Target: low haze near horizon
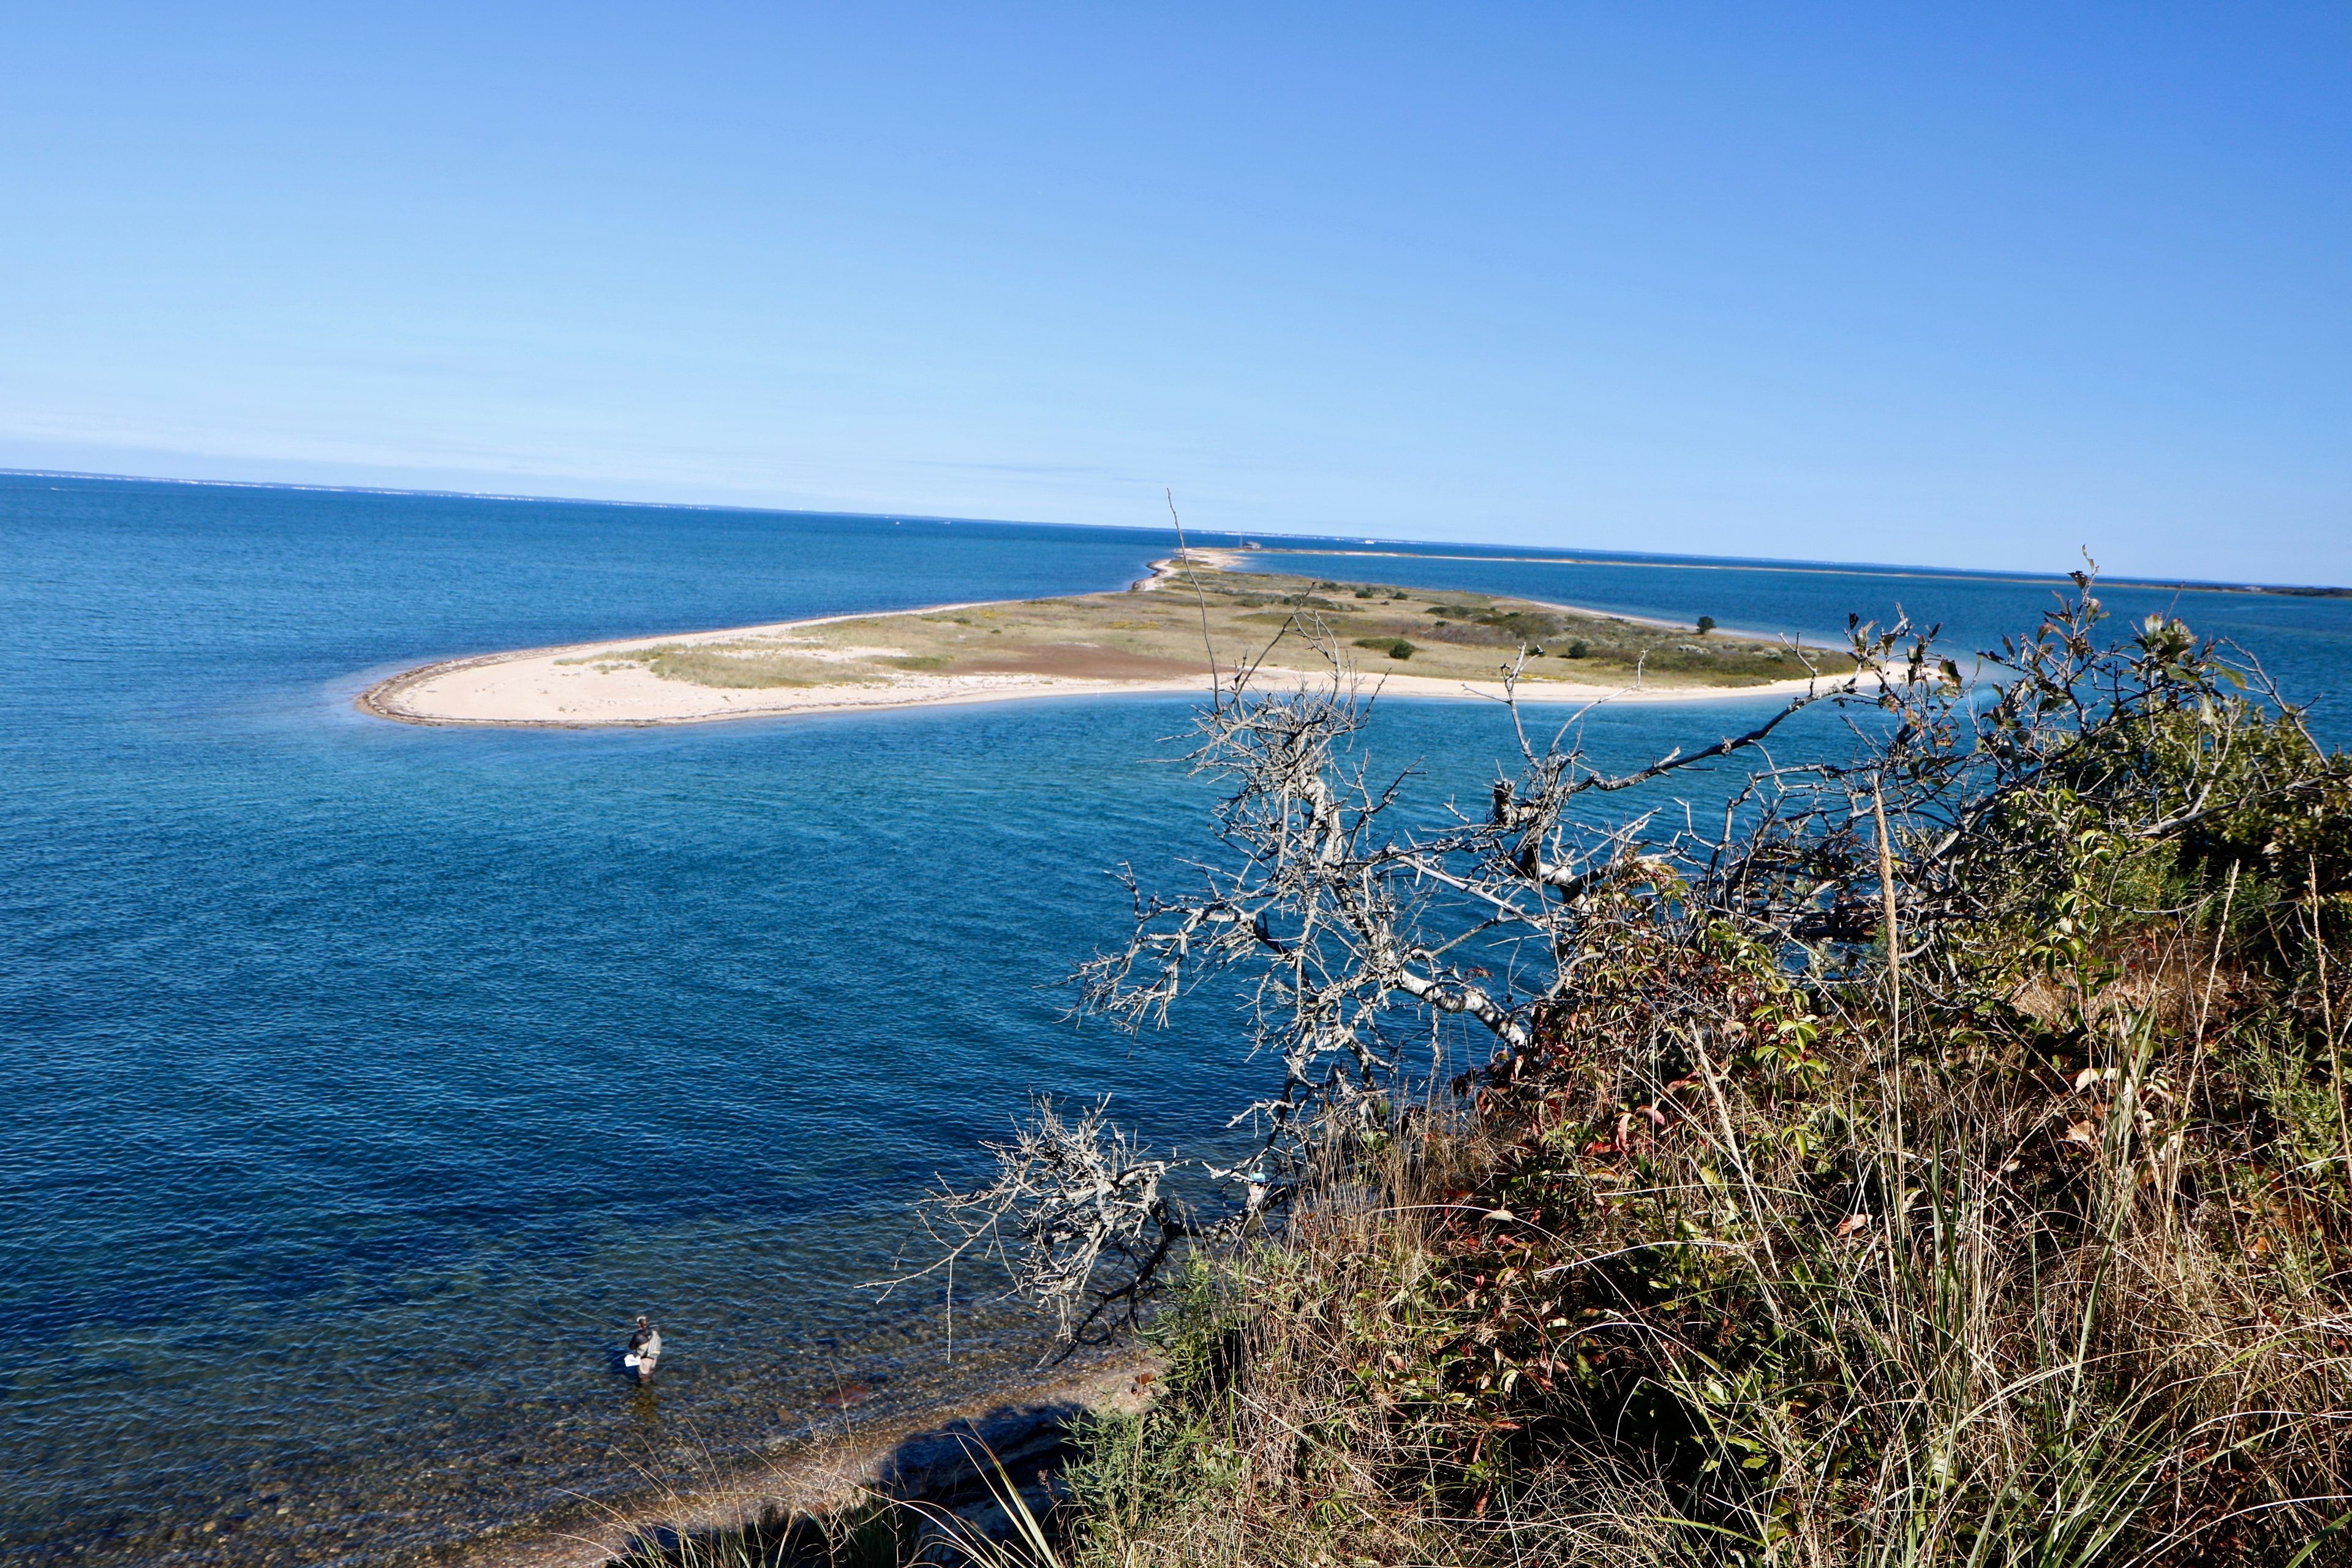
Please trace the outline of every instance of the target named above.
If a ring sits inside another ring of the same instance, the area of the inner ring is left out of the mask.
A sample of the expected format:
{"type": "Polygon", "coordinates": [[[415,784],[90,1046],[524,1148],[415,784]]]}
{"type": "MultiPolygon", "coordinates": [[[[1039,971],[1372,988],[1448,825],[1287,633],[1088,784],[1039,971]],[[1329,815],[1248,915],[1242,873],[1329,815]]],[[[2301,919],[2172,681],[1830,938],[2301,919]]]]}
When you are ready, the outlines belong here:
{"type": "Polygon", "coordinates": [[[1389,8],[450,7],[20,8],[0,104],[0,466],[1150,525],[1171,484],[1198,527],[2031,570],[2063,569],[2084,545],[2117,574],[2352,583],[2352,10],[2313,8],[1389,8]]]}

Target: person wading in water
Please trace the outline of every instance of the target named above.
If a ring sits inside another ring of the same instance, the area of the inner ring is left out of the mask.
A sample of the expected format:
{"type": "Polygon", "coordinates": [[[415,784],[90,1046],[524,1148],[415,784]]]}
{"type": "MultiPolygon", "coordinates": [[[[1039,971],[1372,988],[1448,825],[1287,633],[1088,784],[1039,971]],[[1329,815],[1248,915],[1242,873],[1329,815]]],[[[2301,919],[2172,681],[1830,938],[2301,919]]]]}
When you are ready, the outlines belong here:
{"type": "Polygon", "coordinates": [[[649,1383],[653,1379],[661,1352],[662,1343],[660,1335],[644,1314],[636,1318],[635,1330],[628,1342],[628,1352],[623,1362],[640,1384],[649,1383]]]}

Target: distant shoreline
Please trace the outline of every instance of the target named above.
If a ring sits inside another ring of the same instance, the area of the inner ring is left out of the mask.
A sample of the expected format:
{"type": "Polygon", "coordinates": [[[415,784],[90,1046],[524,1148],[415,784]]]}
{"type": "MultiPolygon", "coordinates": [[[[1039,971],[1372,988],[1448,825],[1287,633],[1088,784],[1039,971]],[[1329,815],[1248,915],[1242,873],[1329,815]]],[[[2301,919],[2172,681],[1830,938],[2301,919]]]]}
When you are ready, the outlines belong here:
{"type": "MultiPolygon", "coordinates": [[[[1249,555],[1302,555],[1727,572],[1737,572],[2060,584],[2068,581],[2063,574],[1893,564],[1731,559],[1692,556],[1633,557],[1618,554],[1532,554],[1450,553],[1435,549],[1371,548],[1337,543],[1328,549],[1288,542],[1278,545],[1248,544],[1216,547],[1220,552],[1249,555]]],[[[2097,582],[2108,587],[2209,593],[2246,594],[2309,598],[2352,598],[2352,586],[2273,584],[2103,576],[2097,582]]]]}
{"type": "MultiPolygon", "coordinates": [[[[726,688],[656,676],[648,662],[655,655],[731,651],[751,641],[777,647],[808,642],[810,631],[853,622],[906,622],[1040,605],[1093,606],[1108,613],[1138,603],[1129,595],[1162,592],[1181,569],[1175,558],[1152,563],[1150,574],[1126,591],[1045,601],[981,601],[497,652],[427,662],[377,681],[357,695],[354,706],[372,717],[426,727],[561,729],[629,728],[1098,695],[1208,694],[1210,672],[1196,643],[1190,670],[1174,659],[1133,658],[1096,641],[1069,641],[1032,668],[995,668],[981,672],[911,668],[881,680],[726,688]]],[[[1551,666],[1516,688],[1519,701],[1549,705],[1647,704],[1792,695],[1818,683],[1816,676],[1719,683],[1668,678],[1636,683],[1558,679],[1551,666]]],[[[1501,701],[1507,693],[1500,679],[1419,673],[1385,666],[1350,671],[1369,687],[1394,697],[1501,701]]],[[[1257,683],[1293,686],[1326,681],[1328,670],[1267,665],[1257,669],[1257,683]]],[[[1220,547],[1191,551],[1191,562],[1229,579],[1250,576],[1228,564],[1241,551],[1220,547]]],[[[1546,608],[1672,634],[1682,629],[1659,620],[1554,605],[1546,608]]]]}
{"type": "MultiPolygon", "coordinates": [[[[112,473],[68,469],[0,468],[0,478],[352,494],[558,505],[735,512],[791,517],[816,516],[868,520],[1155,532],[1137,525],[1039,521],[1035,520],[948,517],[940,514],[778,507],[730,501],[675,501],[296,480],[256,480],[112,473]]],[[[1419,559],[1902,577],[2056,584],[2066,582],[2063,573],[1874,563],[1840,563],[1796,559],[1748,559],[1608,552],[1517,555],[1444,553],[1448,541],[1381,541],[1397,548],[1371,552],[1419,559]]],[[[2241,593],[2294,597],[2352,598],[2352,586],[2263,584],[2109,576],[2100,580],[2110,586],[2203,593],[2241,593]]],[[[1362,553],[1360,536],[1318,536],[1223,529],[1200,531],[1199,538],[1233,538],[1239,549],[1259,538],[1283,539],[1281,545],[1256,547],[1271,553],[1336,554],[1362,553]],[[1333,548],[1313,547],[1325,539],[1333,548]]]]}

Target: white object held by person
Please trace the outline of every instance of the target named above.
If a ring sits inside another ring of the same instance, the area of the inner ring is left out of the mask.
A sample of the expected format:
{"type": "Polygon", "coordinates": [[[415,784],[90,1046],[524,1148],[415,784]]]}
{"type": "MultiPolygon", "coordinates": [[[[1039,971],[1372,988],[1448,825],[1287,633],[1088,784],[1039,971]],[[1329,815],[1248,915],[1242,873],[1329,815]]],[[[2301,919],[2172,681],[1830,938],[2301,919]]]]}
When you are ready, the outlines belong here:
{"type": "Polygon", "coordinates": [[[638,1315],[624,1359],[624,1365],[641,1384],[652,1380],[660,1357],[662,1343],[658,1331],[644,1315],[638,1315]]]}

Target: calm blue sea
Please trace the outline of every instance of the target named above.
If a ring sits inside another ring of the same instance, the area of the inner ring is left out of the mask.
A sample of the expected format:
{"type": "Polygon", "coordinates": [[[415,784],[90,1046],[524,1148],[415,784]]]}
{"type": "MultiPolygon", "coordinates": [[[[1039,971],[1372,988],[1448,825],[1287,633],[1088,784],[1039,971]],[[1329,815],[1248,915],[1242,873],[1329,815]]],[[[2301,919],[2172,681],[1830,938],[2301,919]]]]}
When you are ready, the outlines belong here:
{"type": "MultiPolygon", "coordinates": [[[[1223,1005],[1204,1001],[1167,1035],[1137,1042],[1062,1022],[1061,974],[1120,927],[1119,862],[1164,879],[1200,840],[1209,786],[1173,766],[1189,705],[1164,699],[1073,700],[663,730],[500,732],[404,727],[361,718],[350,699],[373,678],[429,658],[568,640],[1124,584],[1172,542],[1160,532],[0,476],[0,1038],[15,1095],[0,1130],[0,1548],[13,1562],[410,1562],[489,1525],[528,1521],[837,1422],[820,1397],[853,1379],[906,1404],[950,1385],[935,1291],[880,1303],[861,1284],[889,1273],[908,1201],[937,1174],[963,1178],[1030,1089],[1109,1095],[1156,1142],[1196,1136],[1259,1085],[1223,1005]],[[614,1374],[619,1338],[635,1311],[656,1313],[672,1347],[656,1390],[636,1392],[614,1374]]],[[[1400,557],[1267,560],[1323,574],[1508,591],[1649,615],[1823,635],[1896,601],[1980,638],[2033,616],[2048,584],[1604,559],[1545,565],[1452,550],[1400,557]]],[[[2239,636],[2305,694],[2352,690],[2352,600],[2179,595],[2181,612],[2239,636]]],[[[1394,703],[1373,727],[1383,757],[1425,763],[1428,795],[1478,791],[1508,736],[1483,705],[1394,703]]],[[[1625,760],[1752,713],[1754,701],[1596,714],[1592,745],[1625,760]]],[[[959,1330],[980,1361],[1034,1352],[1019,1322],[982,1311],[959,1330]]],[[[2135,612],[2174,594],[2113,593],[2135,612]]]]}

